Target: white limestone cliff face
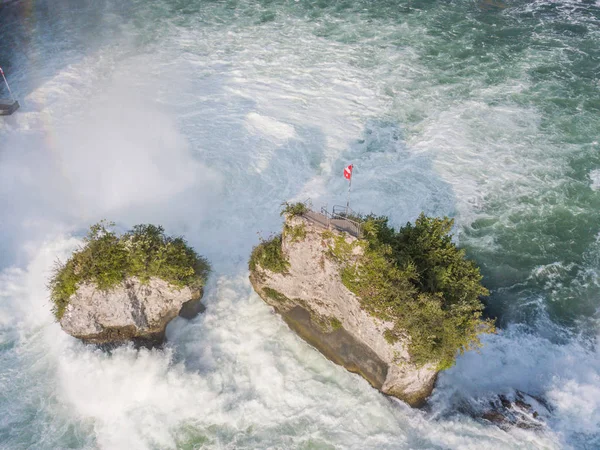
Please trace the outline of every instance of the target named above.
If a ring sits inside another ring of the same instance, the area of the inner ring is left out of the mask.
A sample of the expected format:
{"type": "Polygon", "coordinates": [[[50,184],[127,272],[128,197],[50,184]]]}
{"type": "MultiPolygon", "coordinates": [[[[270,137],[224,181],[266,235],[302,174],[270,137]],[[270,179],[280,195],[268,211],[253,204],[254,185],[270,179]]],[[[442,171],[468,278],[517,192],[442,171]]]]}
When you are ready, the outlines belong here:
{"type": "Polygon", "coordinates": [[[100,291],[93,283],[83,283],[71,297],[64,314],[60,320],[60,324],[64,331],[73,336],[90,343],[103,344],[117,343],[129,341],[149,346],[160,345],[164,340],[165,329],[168,323],[179,314],[183,307],[186,311],[194,309],[192,303],[199,302],[202,294],[201,290],[193,290],[188,287],[180,289],[158,278],[151,278],[148,283],[142,283],[136,278],[130,278],[123,283],[107,291],[100,291]]]}
{"type": "MultiPolygon", "coordinates": [[[[393,325],[376,318],[363,309],[360,304],[360,299],[345,287],[341,279],[341,268],[335,260],[327,255],[331,241],[323,237],[324,228],[302,217],[294,217],[287,220],[289,226],[305,226],[307,236],[294,242],[292,236],[284,234],[282,245],[283,252],[289,263],[289,270],[283,274],[272,272],[259,267],[251,273],[251,281],[255,289],[263,299],[277,310],[292,329],[332,360],[363,376],[375,387],[383,392],[405,401],[412,406],[419,406],[431,394],[437,375],[434,365],[414,366],[402,340],[391,345],[384,337],[384,332],[393,325]]],[[[357,238],[346,234],[345,238],[349,243],[357,238]]]]}

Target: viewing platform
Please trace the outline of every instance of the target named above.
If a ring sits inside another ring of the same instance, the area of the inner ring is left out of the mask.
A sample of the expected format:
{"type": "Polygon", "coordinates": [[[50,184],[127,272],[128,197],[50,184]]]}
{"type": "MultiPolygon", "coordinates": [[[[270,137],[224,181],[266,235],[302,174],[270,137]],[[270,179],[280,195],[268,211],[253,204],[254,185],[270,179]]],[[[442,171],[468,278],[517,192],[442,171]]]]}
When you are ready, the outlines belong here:
{"type": "Polygon", "coordinates": [[[302,216],[325,229],[335,229],[339,231],[345,232],[357,238],[362,238],[362,222],[353,219],[360,215],[356,213],[349,208],[343,206],[337,205],[333,207],[332,212],[328,211],[326,206],[322,207],[319,211],[314,210],[310,199],[304,202],[306,209],[302,216]]]}

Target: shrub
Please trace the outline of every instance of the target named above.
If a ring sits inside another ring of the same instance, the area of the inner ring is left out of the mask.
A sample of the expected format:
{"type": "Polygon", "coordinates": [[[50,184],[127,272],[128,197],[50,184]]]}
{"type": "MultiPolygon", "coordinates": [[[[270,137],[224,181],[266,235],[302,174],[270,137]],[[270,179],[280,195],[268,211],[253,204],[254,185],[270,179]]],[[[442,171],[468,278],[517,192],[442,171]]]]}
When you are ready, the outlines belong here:
{"type": "Polygon", "coordinates": [[[301,241],[305,239],[307,233],[305,224],[303,223],[294,226],[288,225],[287,222],[284,226],[284,233],[289,236],[292,242],[297,242],[301,241]]]}
{"type": "MultiPolygon", "coordinates": [[[[397,232],[389,226],[386,217],[367,216],[363,225],[364,237],[367,244],[358,258],[348,258],[352,250],[345,241],[334,238],[330,254],[342,263],[342,280],[346,287],[360,298],[364,308],[375,316],[395,323],[394,329],[386,331],[385,337],[388,342],[395,342],[404,334],[409,336],[408,349],[412,361],[420,365],[435,361],[438,369],[442,370],[452,366],[457,353],[481,346],[478,333],[494,331],[493,321],[482,319],[483,305],[479,298],[489,293],[481,284],[482,277],[476,265],[465,257],[464,251],[457,248],[450,234],[454,222],[447,218],[431,218],[421,214],[414,225],[409,223],[397,232]]],[[[356,241],[351,245],[361,245],[360,241],[356,241]]]]}
{"type": "Polygon", "coordinates": [[[257,266],[258,266],[276,273],[284,273],[288,270],[289,264],[284,255],[282,249],[282,236],[279,234],[267,240],[262,240],[260,244],[253,248],[249,262],[249,269],[252,271],[256,270],[257,266]]]}
{"type": "Polygon", "coordinates": [[[189,246],[183,238],[166,236],[162,227],[153,225],[137,225],[131,230],[120,236],[113,231],[114,224],[103,221],[92,226],[84,240],[84,245],[73,253],[65,263],[57,263],[49,283],[50,295],[53,302],[53,312],[57,320],[61,319],[70,298],[76,291],[79,284],[83,282],[93,282],[101,291],[109,290],[130,277],[138,277],[142,283],[146,283],[153,277],[160,278],[177,287],[186,287],[199,288],[203,286],[210,270],[210,266],[206,259],[200,256],[189,246]]]}
{"type": "Polygon", "coordinates": [[[286,215],[295,216],[299,216],[307,212],[308,210],[307,206],[301,202],[291,203],[286,202],[282,203],[282,209],[280,214],[281,216],[286,215]]]}

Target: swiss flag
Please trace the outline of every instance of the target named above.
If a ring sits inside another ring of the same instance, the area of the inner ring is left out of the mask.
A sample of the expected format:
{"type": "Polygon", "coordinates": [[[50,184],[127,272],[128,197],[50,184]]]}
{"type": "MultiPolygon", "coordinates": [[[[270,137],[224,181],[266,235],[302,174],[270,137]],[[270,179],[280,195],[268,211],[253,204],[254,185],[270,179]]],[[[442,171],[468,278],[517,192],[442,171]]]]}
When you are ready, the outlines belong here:
{"type": "Polygon", "coordinates": [[[344,177],[349,180],[350,180],[352,176],[353,166],[352,164],[348,166],[344,169],[344,177]]]}

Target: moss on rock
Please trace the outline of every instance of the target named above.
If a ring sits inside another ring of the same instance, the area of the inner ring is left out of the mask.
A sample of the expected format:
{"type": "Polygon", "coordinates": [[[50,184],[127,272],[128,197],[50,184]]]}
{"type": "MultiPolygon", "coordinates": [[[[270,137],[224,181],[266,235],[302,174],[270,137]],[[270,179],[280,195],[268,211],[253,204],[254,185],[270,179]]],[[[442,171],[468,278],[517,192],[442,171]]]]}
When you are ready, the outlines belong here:
{"type": "Polygon", "coordinates": [[[278,291],[274,289],[268,287],[264,287],[263,290],[265,295],[270,299],[276,301],[274,302],[283,303],[288,302],[291,300],[290,299],[278,291]]]}

